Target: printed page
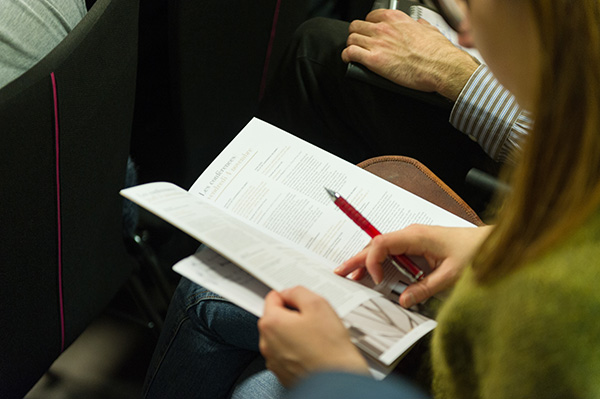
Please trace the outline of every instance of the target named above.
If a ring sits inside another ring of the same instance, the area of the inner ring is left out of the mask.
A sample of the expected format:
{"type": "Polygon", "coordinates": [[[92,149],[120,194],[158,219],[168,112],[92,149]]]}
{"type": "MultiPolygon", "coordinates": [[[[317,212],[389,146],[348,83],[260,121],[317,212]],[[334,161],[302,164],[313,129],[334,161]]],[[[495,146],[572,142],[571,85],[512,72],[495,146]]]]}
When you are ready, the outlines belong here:
{"type": "MultiPolygon", "coordinates": [[[[337,191],[358,209],[382,232],[397,230],[413,223],[459,226],[471,226],[468,222],[404,190],[258,119],[254,119],[211,164],[188,192],[169,183],[152,183],[123,190],[124,196],[141,205],[226,257],[228,262],[209,251],[201,252],[201,263],[220,268],[221,272],[205,272],[197,277],[201,285],[213,280],[214,285],[208,288],[227,297],[247,303],[247,310],[255,313],[259,310],[264,289],[248,285],[249,291],[236,291],[235,285],[249,283],[232,262],[269,287],[279,290],[301,284],[327,299],[342,318],[352,313],[358,306],[382,295],[332,273],[332,269],[364,247],[371,239],[333,204],[323,187],[337,191]]],[[[354,337],[356,344],[370,349],[373,357],[387,361],[406,347],[406,342],[397,347],[387,348],[391,341],[366,339],[372,335],[363,332],[354,337]]],[[[397,284],[400,274],[391,266],[385,272],[386,280],[382,286],[391,287],[397,284]]],[[[426,323],[426,327],[414,329],[416,333],[405,334],[414,342],[411,334],[424,334],[432,328],[426,323]]],[[[352,319],[351,328],[362,329],[359,322],[361,313],[352,319]]],[[[366,286],[374,286],[367,278],[366,286]]],[[[389,334],[388,327],[381,335],[389,334]]]]}
{"type": "MultiPolygon", "coordinates": [[[[354,282],[336,275],[324,264],[324,260],[291,244],[283,243],[266,232],[259,230],[254,226],[236,218],[225,211],[205,201],[170,183],[159,182],[142,185],[122,190],[122,195],[150,211],[224,256],[230,261],[273,289],[281,290],[301,284],[327,299],[341,317],[363,302],[381,294],[354,282]]],[[[230,265],[211,251],[201,251],[202,261],[222,266],[221,269],[227,271],[227,278],[242,279],[242,274],[236,274],[230,265]],[[228,265],[226,270],[223,265],[228,265]]],[[[236,293],[226,292],[216,291],[228,298],[236,293]]],[[[205,277],[216,277],[214,273],[205,277]]]]}
{"type": "Polygon", "coordinates": [[[238,266],[208,248],[204,248],[195,254],[181,260],[173,266],[173,270],[190,280],[219,295],[258,317],[262,316],[265,297],[271,289],[238,266]]]}
{"type": "MultiPolygon", "coordinates": [[[[202,198],[255,225],[303,248],[323,258],[330,271],[358,252],[370,241],[370,237],[337,208],[325,191],[325,187],[338,192],[357,209],[381,232],[395,231],[414,223],[450,226],[473,226],[468,222],[405,190],[267,123],[255,118],[246,126],[205,171],[190,189],[190,193],[202,198]]],[[[388,263],[384,271],[386,295],[391,291],[390,287],[403,277],[388,263]]],[[[365,284],[373,286],[373,282],[366,278],[365,284]]],[[[422,260],[414,259],[418,263],[424,265],[422,260]]]]}
{"type": "MultiPolygon", "coordinates": [[[[435,328],[436,322],[404,308],[380,296],[369,299],[342,316],[342,321],[348,330],[352,341],[364,354],[376,360],[384,365],[389,366],[421,338],[435,328]]],[[[263,315],[264,298],[270,289],[237,266],[205,246],[201,251],[177,263],[172,269],[191,280],[218,294],[259,317],[263,315]]]]}
{"type": "Polygon", "coordinates": [[[459,42],[458,33],[451,28],[440,14],[432,10],[422,6],[411,6],[409,14],[413,19],[417,20],[422,18],[434,26],[453,44],[457,47],[465,51],[480,61],[481,63],[485,63],[479,51],[473,48],[466,48],[460,45],[459,42]]]}
{"type": "Polygon", "coordinates": [[[375,297],[363,303],[343,318],[344,323],[348,329],[352,342],[364,352],[386,365],[390,365],[421,338],[434,329],[437,324],[434,320],[429,319],[415,312],[403,308],[397,304],[383,297],[375,297]]]}

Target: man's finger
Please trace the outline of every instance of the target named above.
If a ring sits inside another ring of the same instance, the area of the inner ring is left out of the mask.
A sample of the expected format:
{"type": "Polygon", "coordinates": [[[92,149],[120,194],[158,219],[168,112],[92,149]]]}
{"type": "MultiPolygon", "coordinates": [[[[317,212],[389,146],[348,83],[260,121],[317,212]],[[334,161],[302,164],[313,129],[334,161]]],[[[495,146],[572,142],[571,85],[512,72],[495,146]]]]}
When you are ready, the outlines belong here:
{"type": "Polygon", "coordinates": [[[348,30],[349,34],[356,33],[367,36],[371,36],[373,32],[373,23],[361,20],[355,20],[350,23],[348,30]]]}
{"type": "Polygon", "coordinates": [[[376,23],[380,22],[387,21],[394,19],[403,20],[408,19],[412,19],[411,17],[402,11],[393,9],[376,9],[367,14],[365,20],[368,22],[376,23]]]}
{"type": "Polygon", "coordinates": [[[345,63],[352,62],[357,62],[365,65],[365,59],[369,56],[370,52],[362,47],[353,45],[347,47],[343,50],[341,55],[342,59],[345,63]]]}
{"type": "Polygon", "coordinates": [[[372,43],[373,39],[370,37],[360,33],[350,33],[348,37],[346,42],[348,47],[354,45],[368,50],[372,47],[372,43]]]}

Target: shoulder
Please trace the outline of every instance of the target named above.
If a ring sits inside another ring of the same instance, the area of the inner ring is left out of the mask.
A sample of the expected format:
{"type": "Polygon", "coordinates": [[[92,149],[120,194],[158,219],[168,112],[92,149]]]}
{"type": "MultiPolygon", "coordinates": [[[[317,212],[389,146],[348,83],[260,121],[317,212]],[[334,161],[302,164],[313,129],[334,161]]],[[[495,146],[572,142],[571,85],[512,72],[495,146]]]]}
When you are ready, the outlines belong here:
{"type": "Polygon", "coordinates": [[[479,309],[487,311],[493,310],[495,315],[507,312],[514,317],[519,314],[526,316],[531,313],[541,316],[555,312],[560,313],[568,309],[573,313],[586,312],[596,305],[600,305],[600,291],[597,286],[600,281],[600,213],[598,213],[565,240],[537,259],[521,266],[507,275],[491,283],[481,284],[475,281],[472,270],[468,269],[457,285],[447,305],[475,312],[479,309]],[[577,305],[588,304],[582,309],[572,309],[577,305]]]}
{"type": "Polygon", "coordinates": [[[37,22],[39,24],[52,24],[53,20],[66,24],[69,30],[75,26],[87,12],[85,0],[3,0],[0,4],[1,13],[0,17],[7,20],[15,18],[30,19],[32,23],[37,22]]]}
{"type": "Polygon", "coordinates": [[[469,270],[461,280],[452,296],[440,312],[438,319],[439,325],[434,343],[441,354],[439,359],[449,368],[456,367],[458,360],[468,365],[479,389],[497,390],[507,395],[516,394],[549,392],[590,396],[589,392],[600,393],[600,383],[590,376],[600,375],[600,346],[596,342],[600,332],[600,292],[598,285],[600,278],[600,237],[598,223],[588,223],[562,244],[539,259],[523,266],[492,284],[478,284],[469,270]],[[507,386],[520,387],[518,392],[506,392],[507,386]]]}
{"type": "Polygon", "coordinates": [[[600,224],[588,224],[579,230],[569,239],[542,257],[522,266],[503,278],[488,284],[480,284],[475,281],[472,271],[467,271],[457,286],[453,294],[440,313],[440,322],[457,318],[462,322],[485,323],[486,328],[497,330],[503,335],[518,334],[542,334],[548,336],[570,330],[580,332],[581,323],[589,324],[590,331],[599,329],[600,325],[592,317],[600,314],[600,224]]]}
{"type": "Polygon", "coordinates": [[[15,79],[34,65],[47,54],[73,29],[86,13],[85,0],[1,0],[0,5],[0,88],[15,79]]]}

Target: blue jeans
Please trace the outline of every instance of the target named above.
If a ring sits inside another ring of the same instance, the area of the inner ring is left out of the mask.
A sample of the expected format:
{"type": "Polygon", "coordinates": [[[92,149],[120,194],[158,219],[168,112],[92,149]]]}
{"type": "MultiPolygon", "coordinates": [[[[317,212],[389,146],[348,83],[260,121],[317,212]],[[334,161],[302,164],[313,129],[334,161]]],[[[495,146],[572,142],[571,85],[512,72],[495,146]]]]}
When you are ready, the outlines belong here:
{"type": "Polygon", "coordinates": [[[282,397],[285,391],[274,375],[264,369],[264,362],[258,350],[258,342],[257,317],[229,302],[221,297],[186,279],[182,278],[175,292],[168,311],[163,329],[151,361],[146,378],[143,396],[147,398],[273,398],[282,397]]]}

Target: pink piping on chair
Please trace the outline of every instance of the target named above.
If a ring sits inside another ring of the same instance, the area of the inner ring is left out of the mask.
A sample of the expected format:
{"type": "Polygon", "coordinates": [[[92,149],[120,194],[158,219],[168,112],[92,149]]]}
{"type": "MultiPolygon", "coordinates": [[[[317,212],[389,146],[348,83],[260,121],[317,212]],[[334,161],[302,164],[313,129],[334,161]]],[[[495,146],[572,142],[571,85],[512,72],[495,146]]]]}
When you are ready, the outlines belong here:
{"type": "Polygon", "coordinates": [[[61,337],[61,352],[64,351],[65,343],[65,324],[63,294],[62,267],[62,244],[61,205],[60,194],[61,190],[60,183],[59,145],[59,128],[58,107],[57,88],[55,75],[52,71],[51,77],[53,93],[54,107],[55,131],[55,144],[56,166],[56,181],[57,203],[58,256],[58,280],[59,302],[61,337]]]}
{"type": "Polygon", "coordinates": [[[277,0],[273,20],[269,41],[267,49],[261,82],[260,86],[259,97],[259,102],[262,98],[265,90],[269,65],[270,60],[277,29],[277,25],[280,11],[281,0],[277,0]]]}

